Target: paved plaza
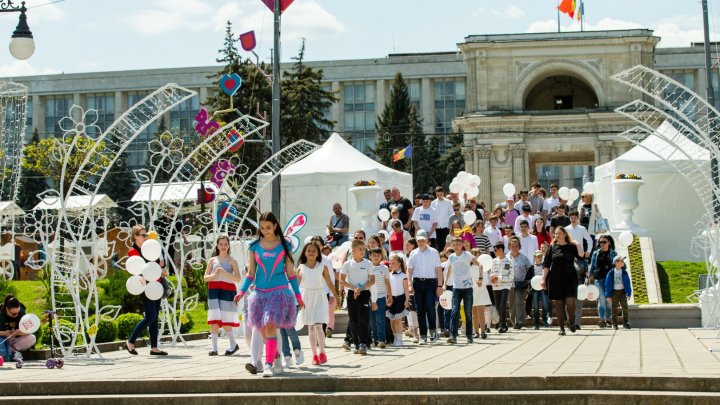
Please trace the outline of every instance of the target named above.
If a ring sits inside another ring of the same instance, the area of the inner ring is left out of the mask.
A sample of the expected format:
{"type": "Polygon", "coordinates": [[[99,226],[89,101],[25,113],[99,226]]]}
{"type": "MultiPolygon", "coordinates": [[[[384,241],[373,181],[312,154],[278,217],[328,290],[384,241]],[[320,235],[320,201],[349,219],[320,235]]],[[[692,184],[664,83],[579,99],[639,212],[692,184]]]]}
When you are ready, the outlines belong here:
{"type": "MultiPolygon", "coordinates": [[[[294,377],[324,376],[329,377],[378,377],[385,376],[470,377],[557,376],[561,375],[711,377],[720,376],[720,353],[708,350],[714,347],[720,349],[720,340],[712,330],[664,329],[647,329],[617,330],[590,327],[564,337],[558,336],[557,329],[525,330],[503,334],[491,333],[486,340],[467,345],[462,337],[457,345],[441,344],[423,347],[410,344],[406,347],[370,350],[367,356],[356,355],[341,349],[342,337],[327,339],[329,364],[325,366],[312,366],[307,337],[301,336],[306,360],[302,367],[289,369],[283,376],[294,377]]],[[[104,353],[105,361],[70,360],[63,370],[48,370],[44,368],[28,368],[10,371],[25,381],[60,381],[181,379],[235,379],[262,378],[248,374],[243,367],[250,357],[243,342],[240,351],[233,357],[208,357],[209,341],[191,341],[185,346],[163,347],[171,354],[167,357],[149,356],[147,348],[138,349],[140,356],[131,356],[125,351],[104,353]]],[[[227,340],[220,340],[221,354],[227,346],[227,340]]]]}

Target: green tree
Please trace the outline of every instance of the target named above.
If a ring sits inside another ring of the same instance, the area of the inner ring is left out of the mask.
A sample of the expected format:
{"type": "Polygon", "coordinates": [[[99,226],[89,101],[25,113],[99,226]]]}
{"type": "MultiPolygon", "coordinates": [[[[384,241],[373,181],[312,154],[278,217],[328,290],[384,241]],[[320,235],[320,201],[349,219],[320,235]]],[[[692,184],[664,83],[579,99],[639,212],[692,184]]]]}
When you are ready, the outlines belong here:
{"type": "Polygon", "coordinates": [[[408,137],[413,149],[412,154],[412,169],[414,194],[430,192],[433,187],[437,185],[435,178],[437,161],[439,157],[437,137],[427,138],[423,131],[422,120],[416,107],[414,104],[410,104],[408,119],[409,124],[408,129],[408,137]],[[435,138],[434,142],[430,139],[435,138]]]}
{"type": "Polygon", "coordinates": [[[90,158],[78,177],[79,181],[87,181],[109,165],[110,159],[106,153],[104,141],[95,147],[96,141],[88,136],[80,134],[73,137],[45,138],[36,143],[31,143],[26,146],[22,165],[24,170],[33,171],[52,180],[55,186],[63,191],[64,196],[68,192],[73,180],[88,155],[90,158]],[[64,178],[61,178],[63,161],[67,161],[64,178]],[[72,150],[69,148],[76,137],[77,141],[72,150]]]}
{"type": "MultiPolygon", "coordinates": [[[[379,159],[381,163],[401,171],[410,171],[409,161],[404,159],[397,162],[393,162],[393,154],[398,150],[405,148],[411,142],[410,130],[411,124],[410,115],[412,104],[410,100],[409,91],[401,73],[399,71],[396,75],[391,88],[390,97],[375,125],[377,135],[376,142],[376,146],[373,151],[379,159]]],[[[420,133],[422,133],[422,128],[420,125],[420,133]]],[[[413,155],[413,162],[416,160],[413,155]]]]}
{"type": "MultiPolygon", "coordinates": [[[[34,166],[34,162],[31,162],[27,165],[23,161],[23,170],[21,176],[18,200],[20,207],[27,211],[32,209],[39,202],[37,195],[48,188],[46,178],[39,172],[33,169],[27,169],[28,166],[34,166]]],[[[24,149],[24,156],[27,156],[28,146],[33,145],[37,146],[40,140],[37,128],[35,128],[30,142],[24,149]]]]}
{"type": "MultiPolygon", "coordinates": [[[[129,170],[127,166],[128,153],[126,149],[120,155],[115,162],[110,168],[100,188],[101,192],[106,194],[118,204],[117,214],[123,220],[128,220],[132,217],[132,213],[128,209],[131,204],[131,199],[136,190],[136,186],[133,175],[129,170]]],[[[110,144],[117,144],[114,134],[111,140],[110,144]]]]}
{"type": "Polygon", "coordinates": [[[329,128],[334,127],[334,122],[325,118],[323,111],[330,108],[337,99],[333,92],[325,90],[322,85],[323,71],[313,69],[304,63],[305,42],[303,42],[297,56],[292,58],[295,62],[290,70],[283,73],[282,90],[282,105],[281,128],[283,144],[287,145],[301,139],[316,143],[323,141],[329,134],[329,128]]]}
{"type": "MultiPolygon", "coordinates": [[[[448,143],[444,153],[440,158],[438,167],[442,169],[441,176],[439,180],[446,188],[458,172],[465,170],[465,166],[464,157],[462,153],[463,140],[464,136],[462,130],[449,134],[448,143]]],[[[489,181],[489,179],[482,179],[482,181],[489,181]]]]}

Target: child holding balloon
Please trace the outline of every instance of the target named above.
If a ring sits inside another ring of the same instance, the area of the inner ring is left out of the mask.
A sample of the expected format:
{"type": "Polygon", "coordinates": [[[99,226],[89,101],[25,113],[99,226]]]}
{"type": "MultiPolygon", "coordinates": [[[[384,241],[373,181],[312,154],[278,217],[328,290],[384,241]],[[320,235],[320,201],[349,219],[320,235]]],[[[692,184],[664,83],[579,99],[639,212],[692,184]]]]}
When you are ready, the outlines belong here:
{"type": "MultiPolygon", "coordinates": [[[[125,346],[126,350],[133,355],[139,354],[135,349],[135,342],[140,335],[148,328],[150,337],[151,348],[150,355],[160,355],[165,357],[168,353],[159,349],[158,344],[159,324],[158,317],[160,312],[162,296],[155,299],[150,299],[155,297],[148,297],[147,289],[141,296],[144,313],[144,318],[136,325],[125,346]]],[[[128,257],[139,256],[146,262],[156,262],[161,268],[161,278],[167,276],[163,260],[159,258],[160,254],[155,248],[151,249],[143,249],[143,245],[148,241],[148,233],[144,226],[137,225],[132,228],[133,245],[128,252],[128,257]],[[154,260],[150,260],[149,256],[155,256],[154,260]]],[[[148,247],[157,245],[157,241],[153,241],[148,247]]]]}
{"type": "Polygon", "coordinates": [[[21,320],[26,316],[25,311],[25,306],[21,304],[17,298],[12,295],[7,294],[0,308],[0,340],[0,357],[9,361],[11,358],[16,361],[22,361],[22,352],[33,347],[36,341],[36,337],[32,335],[33,329],[37,330],[39,323],[36,316],[34,324],[38,326],[28,329],[21,325],[21,320]]]}

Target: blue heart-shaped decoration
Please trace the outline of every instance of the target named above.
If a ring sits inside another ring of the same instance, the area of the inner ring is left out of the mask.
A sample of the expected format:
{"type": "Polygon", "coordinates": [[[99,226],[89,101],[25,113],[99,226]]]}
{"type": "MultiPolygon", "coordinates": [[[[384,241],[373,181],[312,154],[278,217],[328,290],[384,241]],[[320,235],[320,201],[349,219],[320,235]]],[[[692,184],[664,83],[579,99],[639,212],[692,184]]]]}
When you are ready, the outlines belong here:
{"type": "Polygon", "coordinates": [[[219,87],[229,96],[233,96],[240,88],[242,84],[242,79],[236,72],[231,74],[226,74],[220,79],[219,83],[219,87]]]}

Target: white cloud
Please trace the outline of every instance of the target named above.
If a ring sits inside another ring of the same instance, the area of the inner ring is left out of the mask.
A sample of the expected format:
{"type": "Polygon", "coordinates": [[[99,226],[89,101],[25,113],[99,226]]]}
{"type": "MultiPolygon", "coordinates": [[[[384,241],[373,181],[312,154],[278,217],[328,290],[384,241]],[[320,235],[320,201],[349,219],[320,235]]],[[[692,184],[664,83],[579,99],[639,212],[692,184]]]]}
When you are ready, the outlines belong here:
{"type": "Polygon", "coordinates": [[[212,7],[199,0],[158,0],[157,8],[141,10],[130,14],[122,19],[135,31],[141,34],[151,36],[181,30],[200,31],[208,28],[213,11],[212,7]]]}
{"type": "Polygon", "coordinates": [[[46,67],[42,68],[38,68],[32,65],[27,61],[18,61],[16,60],[9,64],[0,65],[0,77],[6,77],[27,76],[36,75],[55,74],[60,73],[57,69],[46,67]]]}
{"type": "MultiPolygon", "coordinates": [[[[41,25],[47,22],[62,22],[66,20],[66,13],[56,4],[47,4],[48,0],[25,0],[28,9],[26,13],[28,24],[32,32],[33,27],[41,25]]],[[[14,12],[12,13],[4,13],[0,14],[0,20],[7,21],[12,25],[13,29],[17,24],[19,13],[14,12]]],[[[15,2],[18,7],[20,2],[15,2]]]]}
{"type": "Polygon", "coordinates": [[[512,4],[503,11],[504,15],[511,19],[519,19],[523,18],[526,14],[524,10],[512,4]]]}
{"type": "MultiPolygon", "coordinates": [[[[642,28],[641,24],[610,18],[605,18],[594,24],[585,22],[584,29],[588,31],[613,30],[642,28]]],[[[538,21],[531,23],[527,31],[531,33],[544,32],[557,32],[557,20],[546,20],[544,21],[538,21]]],[[[563,32],[580,30],[580,22],[573,20],[573,22],[567,25],[561,25],[561,31],[563,32]]]]}

